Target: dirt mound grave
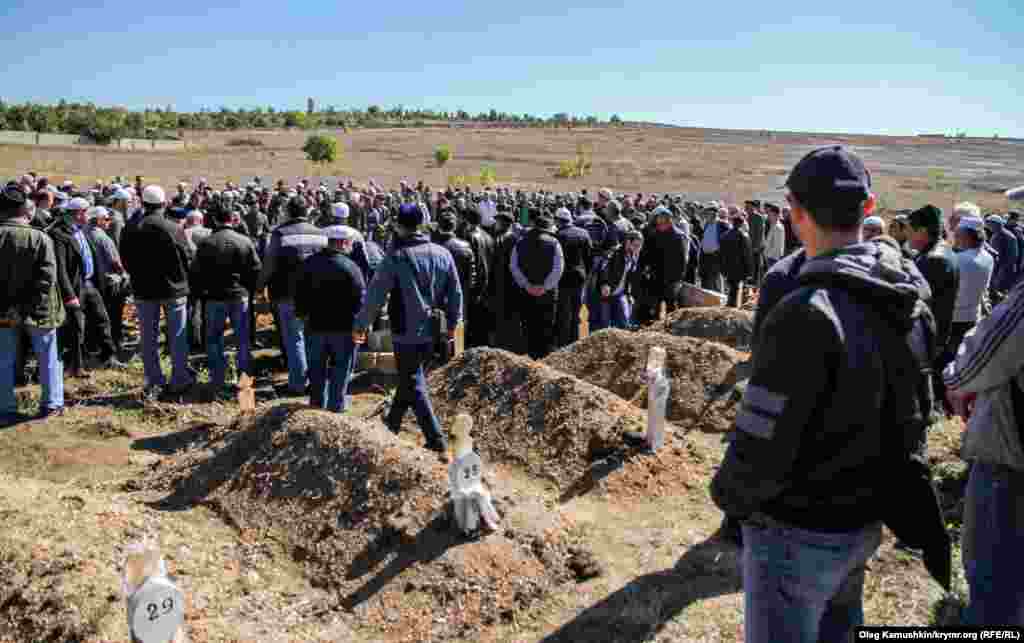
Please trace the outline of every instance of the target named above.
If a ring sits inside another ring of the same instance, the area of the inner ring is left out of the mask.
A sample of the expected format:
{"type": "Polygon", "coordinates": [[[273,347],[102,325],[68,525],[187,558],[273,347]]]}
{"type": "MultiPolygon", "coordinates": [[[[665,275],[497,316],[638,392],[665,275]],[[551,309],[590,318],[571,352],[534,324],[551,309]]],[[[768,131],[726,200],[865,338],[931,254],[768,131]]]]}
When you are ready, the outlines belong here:
{"type": "Polygon", "coordinates": [[[690,337],[719,342],[741,351],[750,351],[753,333],[753,311],[724,307],[708,307],[706,308],[682,308],[675,311],[665,319],[663,327],[664,332],[681,337],[690,337]]]}
{"type": "Polygon", "coordinates": [[[206,449],[190,451],[153,472],[150,482],[171,492],[160,504],[170,507],[205,503],[248,538],[281,540],[304,567],[313,585],[330,591],[340,609],[389,640],[429,640],[476,637],[482,629],[508,620],[572,576],[568,560],[578,548],[571,538],[571,523],[560,514],[493,478],[489,479],[503,523],[500,532],[472,541],[457,534],[447,500],[447,470],[432,454],[404,443],[380,426],[292,403],[270,408],[213,433],[206,449]]]}
{"type": "Polygon", "coordinates": [[[667,356],[666,365],[671,382],[671,390],[667,410],[668,420],[686,431],[694,429],[707,432],[724,432],[730,430],[734,421],[739,394],[734,386],[750,375],[746,355],[719,343],[655,332],[630,332],[618,330],[603,330],[545,358],[545,364],[610,391],[630,402],[637,409],[647,409],[646,362],[651,346],[664,346],[667,356]]]}
{"type": "Polygon", "coordinates": [[[554,483],[564,500],[593,491],[621,499],[672,494],[700,483],[708,475],[707,464],[695,456],[689,444],[669,425],[665,447],[653,455],[623,446],[622,433],[646,428],[646,413],[615,394],[539,362],[497,349],[479,348],[467,352],[430,376],[429,381],[434,408],[443,422],[459,413],[469,413],[475,420],[473,435],[478,450],[486,460],[507,464],[554,483]]]}

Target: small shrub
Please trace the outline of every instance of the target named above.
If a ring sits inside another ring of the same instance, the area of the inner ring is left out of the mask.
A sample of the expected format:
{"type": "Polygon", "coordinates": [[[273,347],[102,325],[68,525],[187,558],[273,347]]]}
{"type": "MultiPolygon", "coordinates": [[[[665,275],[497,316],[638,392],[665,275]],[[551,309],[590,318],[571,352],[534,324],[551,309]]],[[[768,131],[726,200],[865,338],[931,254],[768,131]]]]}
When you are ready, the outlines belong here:
{"type": "Polygon", "coordinates": [[[234,138],[229,140],[226,144],[227,146],[236,147],[262,147],[264,144],[262,140],[252,137],[246,137],[242,138],[234,138]]]}
{"type": "Polygon", "coordinates": [[[336,138],[324,135],[313,135],[308,138],[302,150],[306,155],[307,159],[312,162],[325,165],[334,163],[338,157],[338,142],[336,138]]]}
{"type": "Polygon", "coordinates": [[[446,144],[440,145],[434,150],[434,159],[438,167],[442,167],[450,160],[452,155],[450,147],[446,144]]]}
{"type": "Polygon", "coordinates": [[[483,166],[480,171],[479,180],[480,184],[485,187],[494,185],[497,181],[496,171],[491,166],[483,166]]]}

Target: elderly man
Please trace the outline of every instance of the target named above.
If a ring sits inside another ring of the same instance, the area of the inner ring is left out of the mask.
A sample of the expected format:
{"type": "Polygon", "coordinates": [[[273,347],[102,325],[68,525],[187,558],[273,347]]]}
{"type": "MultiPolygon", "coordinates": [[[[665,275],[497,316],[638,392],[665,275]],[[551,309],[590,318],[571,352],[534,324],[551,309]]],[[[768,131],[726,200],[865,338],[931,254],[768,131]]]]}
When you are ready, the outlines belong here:
{"type": "Polygon", "coordinates": [[[342,413],[348,408],[347,391],[357,353],[352,333],[356,318],[364,303],[366,284],[361,270],[349,257],[360,234],[354,228],[344,225],[333,225],[324,229],[328,245],[306,260],[298,274],[295,295],[295,312],[305,322],[311,407],[342,413]]]}
{"type": "Polygon", "coordinates": [[[51,237],[30,225],[25,196],[16,186],[8,186],[0,195],[0,263],[5,277],[0,284],[0,426],[6,426],[25,419],[18,414],[14,391],[16,379],[15,364],[22,332],[27,332],[39,364],[41,391],[39,415],[45,416],[61,412],[64,406],[63,379],[63,365],[59,355],[57,330],[63,323],[65,314],[57,284],[55,256],[51,237]]]}
{"type": "Polygon", "coordinates": [[[112,218],[108,209],[99,205],[88,210],[86,214],[89,225],[86,231],[96,251],[95,256],[98,266],[98,274],[106,275],[97,286],[103,298],[111,326],[111,338],[117,352],[121,353],[123,340],[123,314],[128,288],[128,279],[123,267],[119,251],[115,243],[107,232],[112,224],[112,218]]]}
{"type": "Polygon", "coordinates": [[[766,269],[769,269],[784,256],[785,246],[785,228],[781,221],[781,211],[779,206],[774,203],[767,203],[764,208],[767,213],[767,231],[764,248],[764,256],[766,264],[766,269]]]}
{"type": "Polygon", "coordinates": [[[724,208],[710,207],[704,210],[705,222],[703,229],[701,245],[701,284],[703,288],[719,292],[723,291],[722,277],[721,242],[731,227],[728,221],[728,211],[724,208]]]}
{"type": "Polygon", "coordinates": [[[1005,220],[997,215],[990,215],[985,220],[986,228],[989,233],[989,243],[998,254],[991,285],[993,303],[998,303],[1013,287],[1017,283],[1018,273],[1019,245],[1017,239],[1010,231],[1005,229],[1005,220]]]}
{"type": "Polygon", "coordinates": [[[116,359],[116,348],[111,337],[109,318],[98,285],[104,283],[105,273],[100,271],[106,267],[97,261],[97,251],[87,233],[87,212],[90,206],[84,198],[74,198],[69,203],[62,218],[50,228],[57,260],[57,276],[68,315],[62,330],[61,342],[70,377],[84,377],[84,347],[88,331],[99,348],[99,358],[103,368],[123,367],[116,359]]]}
{"type": "Polygon", "coordinates": [[[964,337],[981,319],[984,298],[989,286],[994,269],[994,258],[984,249],[984,223],[980,216],[980,210],[972,204],[960,204],[968,207],[961,210],[961,216],[956,232],[957,259],[960,276],[945,363],[952,362],[964,337]]]}
{"type": "Polygon", "coordinates": [[[862,235],[864,242],[886,234],[886,226],[884,220],[877,216],[870,216],[864,219],[862,226],[862,235]]]}

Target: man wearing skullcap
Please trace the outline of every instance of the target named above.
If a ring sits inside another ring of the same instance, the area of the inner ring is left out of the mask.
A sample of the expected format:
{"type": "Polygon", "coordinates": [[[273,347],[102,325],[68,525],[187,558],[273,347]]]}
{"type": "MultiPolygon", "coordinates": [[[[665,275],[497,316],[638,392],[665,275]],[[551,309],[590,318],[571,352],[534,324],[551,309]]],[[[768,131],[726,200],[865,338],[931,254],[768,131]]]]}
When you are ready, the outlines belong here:
{"type": "Polygon", "coordinates": [[[877,216],[871,216],[864,219],[862,226],[863,234],[863,239],[867,241],[886,234],[886,228],[884,220],[877,216]]]}
{"type": "Polygon", "coordinates": [[[580,313],[584,289],[591,267],[593,250],[590,238],[587,232],[574,224],[570,211],[564,207],[558,209],[555,214],[555,220],[558,231],[556,236],[563,250],[565,265],[559,284],[557,317],[558,331],[556,347],[564,347],[578,340],[580,313]]]}
{"type": "Polygon", "coordinates": [[[361,269],[349,258],[359,235],[358,231],[348,225],[336,224],[324,229],[328,245],[304,261],[298,274],[295,295],[295,314],[304,320],[309,361],[310,403],[313,407],[339,413],[347,410],[347,393],[356,355],[356,346],[353,339],[353,326],[365,300],[366,283],[361,269]]]}

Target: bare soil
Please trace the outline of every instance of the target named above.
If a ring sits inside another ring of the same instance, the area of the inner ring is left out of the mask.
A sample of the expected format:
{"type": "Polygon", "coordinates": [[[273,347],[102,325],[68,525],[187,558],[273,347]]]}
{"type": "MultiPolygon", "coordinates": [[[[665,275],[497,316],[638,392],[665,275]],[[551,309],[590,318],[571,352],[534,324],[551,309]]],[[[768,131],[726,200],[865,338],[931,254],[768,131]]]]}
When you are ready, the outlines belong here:
{"type": "Polygon", "coordinates": [[[848,144],[865,158],[884,208],[918,207],[930,201],[947,209],[957,200],[973,200],[985,208],[1006,209],[1004,190],[1024,183],[1024,143],[1009,141],[958,141],[912,137],[842,136],[668,128],[539,129],[411,128],[330,132],[342,143],[343,157],[331,168],[314,168],[299,151],[308,133],[299,131],[184,132],[190,148],[187,152],[121,151],[99,147],[51,148],[28,146],[0,146],[0,175],[15,175],[33,169],[59,180],[70,178],[80,183],[118,175],[144,175],[147,180],[170,186],[180,181],[206,177],[220,186],[226,179],[247,181],[256,176],[294,181],[296,177],[350,177],[364,184],[370,177],[390,187],[402,179],[422,180],[436,188],[455,176],[478,178],[483,167],[493,168],[499,183],[534,188],[575,190],[605,186],[628,192],[684,192],[697,199],[723,198],[738,202],[748,198],[780,198],[777,188],[796,161],[812,148],[835,143],[848,144]],[[560,161],[572,159],[580,146],[589,152],[594,170],[583,180],[556,179],[553,174],[560,161]],[[454,158],[442,169],[431,160],[435,147],[449,144],[454,158]],[[264,142],[262,148],[229,147],[228,140],[248,136],[264,142]]]}
{"type": "Polygon", "coordinates": [[[666,368],[671,384],[667,418],[684,431],[695,430],[720,434],[731,429],[739,396],[736,385],[749,376],[749,356],[720,343],[654,332],[630,332],[618,330],[603,330],[548,356],[543,363],[615,393],[638,409],[647,410],[647,384],[645,372],[649,350],[655,345],[665,348],[667,355],[666,368]]]}
{"type": "Polygon", "coordinates": [[[690,337],[719,342],[741,351],[750,352],[753,338],[753,311],[724,307],[700,307],[698,308],[681,308],[667,316],[659,330],[681,337],[690,337]]]}

